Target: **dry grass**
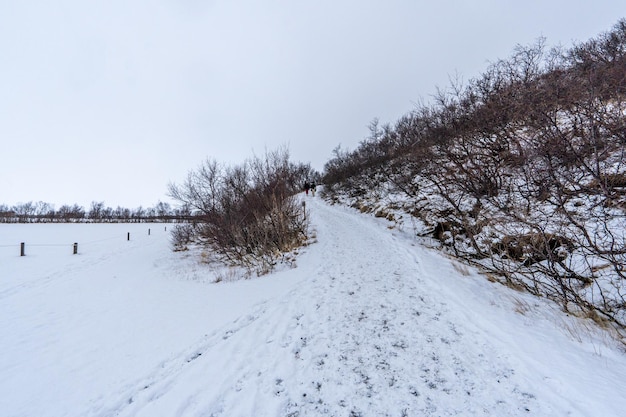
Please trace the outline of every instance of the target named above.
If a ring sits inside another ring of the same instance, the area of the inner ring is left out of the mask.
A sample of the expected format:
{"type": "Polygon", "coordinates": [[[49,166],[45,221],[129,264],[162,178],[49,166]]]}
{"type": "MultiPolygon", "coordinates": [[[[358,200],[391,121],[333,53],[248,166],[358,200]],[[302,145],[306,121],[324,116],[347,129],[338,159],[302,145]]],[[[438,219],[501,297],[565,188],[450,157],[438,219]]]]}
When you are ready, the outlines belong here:
{"type": "Polygon", "coordinates": [[[457,262],[451,262],[454,269],[462,275],[465,276],[471,276],[471,272],[468,267],[467,265],[461,264],[457,262]]]}
{"type": "Polygon", "coordinates": [[[528,302],[517,297],[513,297],[514,310],[515,312],[522,315],[526,315],[528,313],[532,310],[531,307],[528,302]]]}
{"type": "MultiPolygon", "coordinates": [[[[226,282],[231,282],[239,280],[242,276],[242,272],[240,268],[228,267],[229,268],[224,268],[217,272],[215,276],[215,283],[226,282]]],[[[249,277],[249,274],[243,274],[245,278],[249,277]]]]}

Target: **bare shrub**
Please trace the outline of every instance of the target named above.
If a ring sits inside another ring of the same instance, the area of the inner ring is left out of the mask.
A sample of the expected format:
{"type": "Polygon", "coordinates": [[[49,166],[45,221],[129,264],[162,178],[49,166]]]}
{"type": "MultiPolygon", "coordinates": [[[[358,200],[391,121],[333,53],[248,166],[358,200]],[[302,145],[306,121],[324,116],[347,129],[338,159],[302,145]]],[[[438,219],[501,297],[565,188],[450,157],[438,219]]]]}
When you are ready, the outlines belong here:
{"type": "Polygon", "coordinates": [[[336,149],[336,156],[325,166],[326,197],[338,202],[342,193],[348,196],[348,202],[373,200],[388,191],[403,194],[404,210],[432,227],[431,236],[456,255],[483,266],[506,283],[558,301],[565,310],[595,314],[620,326],[626,326],[626,61],[626,20],[622,20],[610,31],[568,50],[560,48],[546,50],[543,38],[529,47],[518,46],[510,58],[496,62],[481,76],[463,85],[456,79],[447,90],[439,90],[431,105],[420,104],[392,127],[372,125],[372,134],[352,153],[336,149]]]}
{"type": "Polygon", "coordinates": [[[196,170],[189,173],[186,181],[181,185],[171,184],[169,188],[170,197],[192,208],[196,225],[193,230],[196,241],[208,246],[227,263],[254,269],[259,275],[271,271],[283,254],[303,244],[307,237],[308,224],[303,207],[296,198],[300,185],[312,172],[309,166],[291,164],[287,149],[266,153],[263,158],[255,157],[238,166],[226,167],[214,161],[206,161],[196,170]]]}
{"type": "Polygon", "coordinates": [[[170,236],[171,241],[174,251],[183,251],[188,250],[188,245],[192,242],[194,234],[195,233],[193,224],[189,223],[181,223],[174,226],[170,233],[171,237],[170,236]]]}

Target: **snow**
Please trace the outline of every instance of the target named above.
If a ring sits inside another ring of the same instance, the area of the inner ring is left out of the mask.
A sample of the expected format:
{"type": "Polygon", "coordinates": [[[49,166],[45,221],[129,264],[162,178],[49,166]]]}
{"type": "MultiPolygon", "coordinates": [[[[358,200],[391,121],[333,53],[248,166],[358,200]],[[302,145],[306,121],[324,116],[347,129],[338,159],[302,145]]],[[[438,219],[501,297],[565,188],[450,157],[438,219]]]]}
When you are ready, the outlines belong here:
{"type": "Polygon", "coordinates": [[[491,282],[475,270],[415,243],[406,232],[388,227],[389,223],[309,197],[306,201],[314,229],[313,243],[301,251],[296,268],[285,268],[268,276],[240,281],[213,283],[221,269],[203,263],[197,253],[172,252],[165,224],[0,225],[0,416],[16,416],[335,416],[621,416],[626,406],[623,382],[626,371],[626,355],[607,333],[580,319],[564,315],[551,303],[491,282]],[[79,242],[79,255],[71,255],[71,243],[79,242]],[[26,257],[19,257],[19,245],[26,241],[26,257]]]}

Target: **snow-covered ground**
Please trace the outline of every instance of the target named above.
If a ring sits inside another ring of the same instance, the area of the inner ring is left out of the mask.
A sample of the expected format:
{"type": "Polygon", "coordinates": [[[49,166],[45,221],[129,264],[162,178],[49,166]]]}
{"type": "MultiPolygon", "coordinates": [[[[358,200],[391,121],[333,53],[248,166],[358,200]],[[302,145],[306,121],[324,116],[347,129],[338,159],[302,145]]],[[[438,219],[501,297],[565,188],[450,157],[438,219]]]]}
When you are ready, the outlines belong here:
{"type": "Polygon", "coordinates": [[[315,231],[314,243],[303,250],[294,269],[284,269],[269,276],[243,281],[214,283],[216,271],[191,254],[171,252],[165,225],[0,225],[0,416],[88,416],[421,416],[623,416],[626,412],[626,356],[609,337],[581,320],[564,315],[551,304],[490,282],[473,270],[413,242],[407,234],[347,208],[329,206],[318,199],[306,199],[315,231]],[[20,241],[27,242],[25,258],[18,255],[20,241]],[[71,243],[79,242],[79,255],[71,255],[71,243]]]}

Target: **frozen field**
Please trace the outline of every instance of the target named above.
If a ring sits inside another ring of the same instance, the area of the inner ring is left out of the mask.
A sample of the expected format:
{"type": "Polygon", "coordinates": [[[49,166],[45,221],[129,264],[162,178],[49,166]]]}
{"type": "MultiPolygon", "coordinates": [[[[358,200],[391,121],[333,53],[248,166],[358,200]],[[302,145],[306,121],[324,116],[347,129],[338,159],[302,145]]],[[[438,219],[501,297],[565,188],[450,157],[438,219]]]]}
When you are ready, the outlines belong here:
{"type": "Polygon", "coordinates": [[[309,198],[309,204],[317,242],[303,250],[296,266],[258,279],[214,284],[216,271],[189,253],[172,253],[165,225],[139,224],[0,225],[0,417],[121,416],[454,416],[623,416],[626,409],[626,356],[607,336],[581,321],[564,315],[550,304],[489,282],[483,276],[439,254],[413,244],[405,234],[371,218],[309,198]],[[26,242],[26,256],[19,257],[19,242],[26,242]],[[78,242],[78,255],[72,255],[72,243],[78,242]]]}

